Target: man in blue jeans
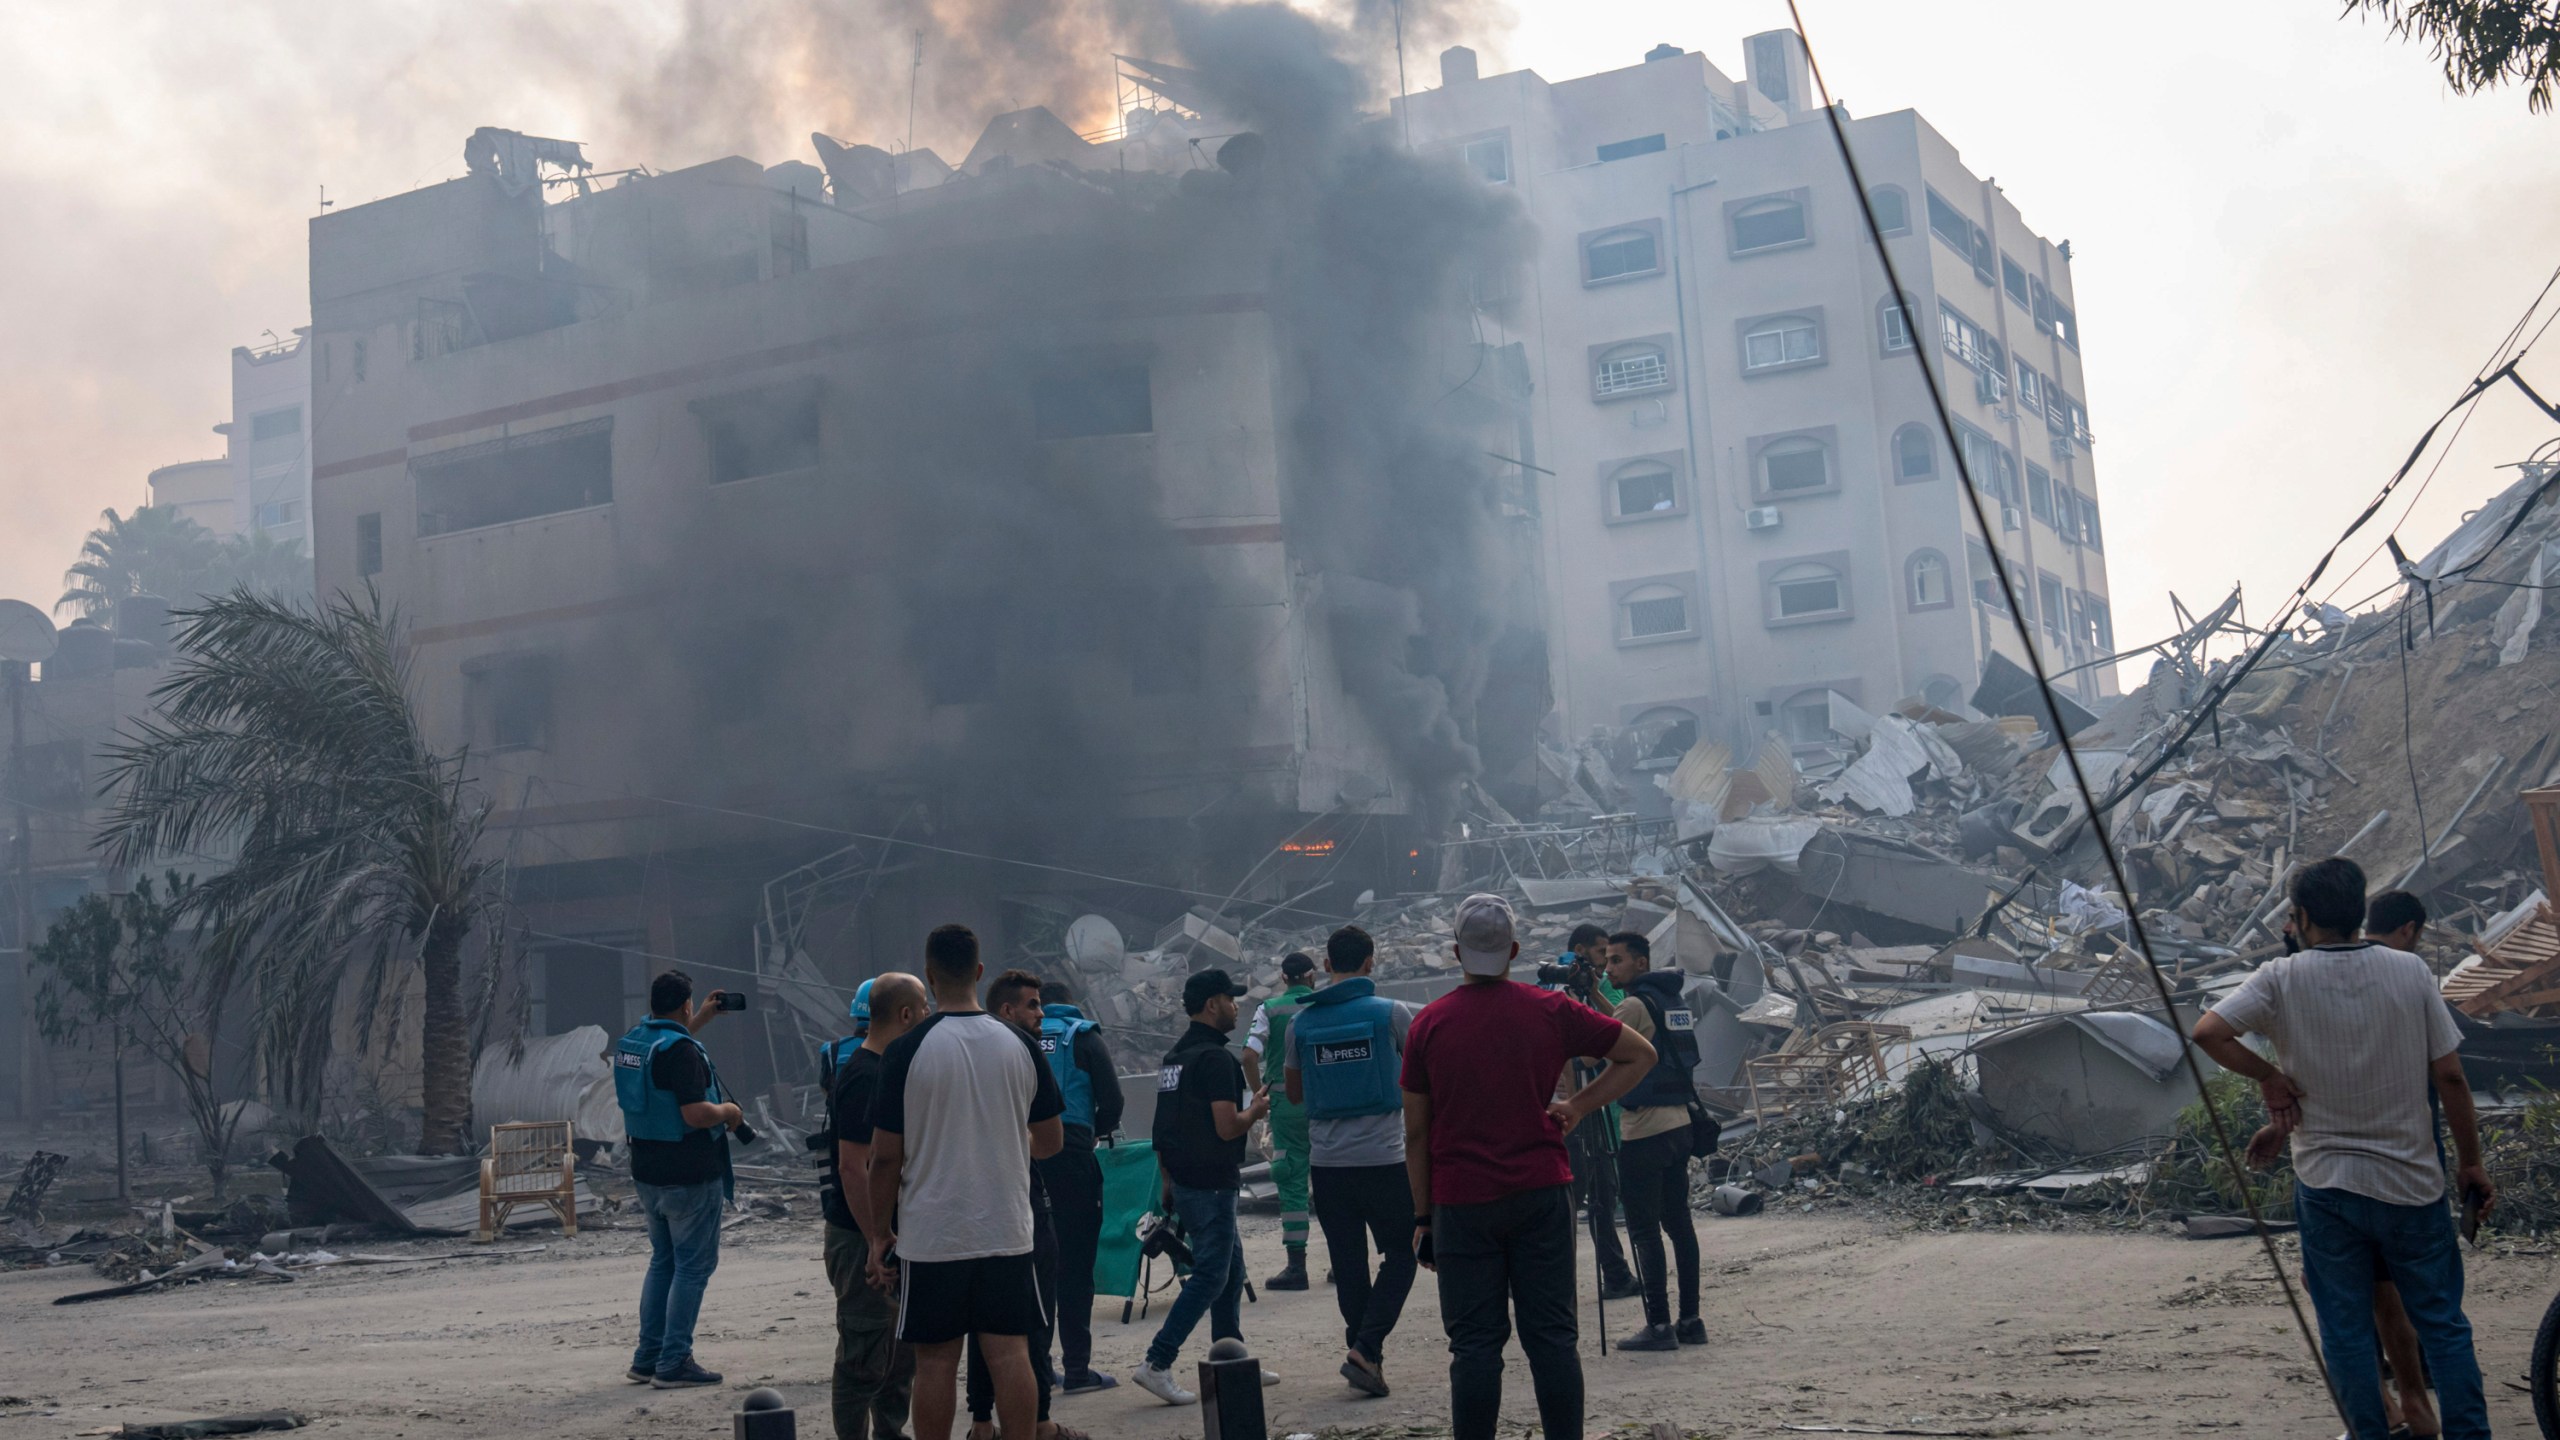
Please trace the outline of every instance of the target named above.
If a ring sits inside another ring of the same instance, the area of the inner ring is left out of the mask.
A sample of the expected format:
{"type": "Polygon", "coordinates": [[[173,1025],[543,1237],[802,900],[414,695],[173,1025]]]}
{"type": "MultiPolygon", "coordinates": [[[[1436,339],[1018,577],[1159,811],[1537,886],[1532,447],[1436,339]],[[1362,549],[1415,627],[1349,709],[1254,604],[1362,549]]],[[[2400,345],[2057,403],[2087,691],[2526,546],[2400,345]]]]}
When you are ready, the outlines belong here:
{"type": "MultiPolygon", "coordinates": [[[[2278,1134],[2290,1134],[2305,1283],[2317,1313],[2329,1376],[2354,1440],[2384,1440],[2390,1432],[2380,1391],[2373,1299],[2378,1272],[2396,1287],[2435,1382],[2445,1440],[2486,1440],[2490,1432],[2470,1326],[2462,1310],[2463,1271],[2426,1097],[2431,1083],[2456,1142],[2458,1187],[2466,1201],[2485,1210],[2495,1194],[2482,1162],[2475,1110],[2458,1054],[2460,1034],[2425,963],[2412,954],[2357,939],[2366,914],[2364,874],[2352,861],[2334,857],[2304,868],[2291,882],[2292,927],[2307,949],[2271,960],[2197,1022],[2193,1038],[2221,1065],[2258,1082],[2278,1134]],[[2255,1031],[2273,1040],[2282,1068],[2251,1051],[2239,1038],[2255,1031]]],[[[2263,1158],[2273,1142],[2252,1142],[2252,1154],[2263,1158]]]]}
{"type": "MultiPolygon", "coordinates": [[[[1255,1089],[1247,1105],[1243,1066],[1225,1043],[1239,1021],[1236,1000],[1248,992],[1219,968],[1190,976],[1182,999],[1191,1024],[1162,1061],[1152,1136],[1165,1181],[1166,1208],[1179,1223],[1192,1254],[1192,1268],[1132,1381],[1173,1406],[1197,1403],[1198,1395],[1179,1384],[1170,1371],[1180,1348],[1205,1312],[1210,1318],[1213,1339],[1240,1338],[1240,1304],[1246,1273],[1235,1213],[1247,1135],[1268,1110],[1268,1087],[1255,1089]]],[[[1275,1374],[1263,1371],[1265,1385],[1278,1383],[1275,1374]]]]}
{"type": "Polygon", "coordinates": [[[723,1377],[698,1365],[692,1355],[693,1331],[707,1284],[718,1263],[720,1216],[733,1185],[725,1131],[743,1123],[741,1107],[725,1101],[697,1032],[720,1012],[720,991],[692,1005],[693,983],[683,972],[670,969],[652,980],[650,1017],[619,1040],[613,1059],[617,1098],[624,1115],[635,1188],[648,1225],[652,1252],[641,1296],[640,1336],[627,1377],[663,1389],[716,1385],[723,1377]]]}

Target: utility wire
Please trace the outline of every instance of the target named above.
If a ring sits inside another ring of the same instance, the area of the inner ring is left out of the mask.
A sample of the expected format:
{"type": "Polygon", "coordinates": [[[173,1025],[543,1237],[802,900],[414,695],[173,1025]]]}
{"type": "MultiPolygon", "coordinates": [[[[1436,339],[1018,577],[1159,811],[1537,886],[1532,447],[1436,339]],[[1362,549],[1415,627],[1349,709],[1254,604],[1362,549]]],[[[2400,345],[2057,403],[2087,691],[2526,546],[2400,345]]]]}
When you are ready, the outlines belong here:
{"type": "MultiPolygon", "coordinates": [[[[1993,524],[1975,484],[1941,386],[1934,346],[1914,345],[1911,350],[1963,481],[1963,494],[1995,563],[1993,567],[2045,709],[2117,891],[2126,898],[2128,924],[2156,992],[2163,1019],[2180,1041],[2180,1052],[2211,1123],[2217,1145],[2234,1180],[2302,1338],[2348,1431],[2354,1431],[2342,1397],[2338,1395],[2301,1301],[2277,1251],[2227,1121],[2206,1082],[2200,1060],[2174,1004],[2170,983],[2156,958],[2119,855],[2098,810],[2097,800],[2078,752],[2060,720],[2059,699],[2046,670],[1997,537],[2003,532],[1993,524]]],[[[1824,105],[1825,117],[1892,295],[1906,295],[1848,141],[1844,123],[1814,54],[1797,0],[1788,0],[1790,15],[1824,105]]],[[[2269,650],[2285,626],[2281,617],[2263,647],[2269,650]]]]}

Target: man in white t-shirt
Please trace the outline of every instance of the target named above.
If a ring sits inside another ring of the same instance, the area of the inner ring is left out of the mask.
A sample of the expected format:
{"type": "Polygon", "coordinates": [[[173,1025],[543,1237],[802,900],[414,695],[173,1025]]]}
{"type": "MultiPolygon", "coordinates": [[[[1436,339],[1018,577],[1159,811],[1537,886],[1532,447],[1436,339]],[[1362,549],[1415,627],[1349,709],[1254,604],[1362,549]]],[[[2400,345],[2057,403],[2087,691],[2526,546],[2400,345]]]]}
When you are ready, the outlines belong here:
{"type": "Polygon", "coordinates": [[[1009,1440],[1029,1440],[1035,1434],[1037,1390],[1026,1343],[1045,1315],[1036,1277],[1030,1165],[1063,1148],[1063,1102],[1054,1074],[1029,1034],[983,1011],[976,994],[982,972],[976,937],[965,926],[944,925],[927,937],[925,970],[937,1012],[887,1049],[873,1100],[870,1180],[874,1213],[896,1219],[871,1236],[874,1277],[885,1284],[894,1272],[899,1284],[899,1338],[914,1348],[917,1366],[912,1415],[918,1440],[949,1440],[955,1418],[957,1373],[965,1339],[976,1336],[992,1380],[1000,1432],[1009,1440]]]}
{"type": "Polygon", "coordinates": [[[2290,1131],[2305,1283],[2317,1311],[2329,1375],[2355,1440],[2385,1440],[2389,1430],[2380,1393],[2372,1304],[2377,1271],[2389,1275],[2416,1330],[2437,1390],[2446,1440],[2485,1440],[2490,1432],[2469,1323],[2462,1310],[2463,1272],[2426,1095],[2432,1082],[2456,1142],[2458,1188],[2484,1211],[2494,1193],[2481,1159],[2474,1106],[2458,1055],[2460,1033],[2424,963],[2413,955],[2357,939],[2365,914],[2365,876],[2352,861],[2333,857],[2306,867],[2291,882],[2292,925],[2308,949],[2269,961],[2197,1023],[2193,1039],[2215,1061],[2257,1082],[2276,1126],[2290,1131]],[[2254,1031],[2273,1040],[2281,1068],[2252,1051],[2239,1038],[2254,1031]]]}

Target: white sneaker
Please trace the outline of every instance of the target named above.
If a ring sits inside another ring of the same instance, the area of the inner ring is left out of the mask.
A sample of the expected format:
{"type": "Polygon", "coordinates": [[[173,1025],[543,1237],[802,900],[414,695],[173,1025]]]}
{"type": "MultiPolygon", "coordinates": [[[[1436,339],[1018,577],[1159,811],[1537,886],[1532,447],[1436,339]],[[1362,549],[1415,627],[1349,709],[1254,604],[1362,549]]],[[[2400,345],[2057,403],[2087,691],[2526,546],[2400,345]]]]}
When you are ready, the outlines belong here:
{"type": "Polygon", "coordinates": [[[1260,1369],[1261,1382],[1265,1388],[1278,1386],[1281,1382],[1281,1377],[1274,1371],[1266,1367],[1260,1369]]]}
{"type": "Polygon", "coordinates": [[[1168,1370],[1156,1368],[1142,1362],[1132,1373],[1132,1382],[1170,1405],[1180,1406],[1197,1404],[1198,1398],[1196,1394],[1182,1387],[1168,1370]]]}

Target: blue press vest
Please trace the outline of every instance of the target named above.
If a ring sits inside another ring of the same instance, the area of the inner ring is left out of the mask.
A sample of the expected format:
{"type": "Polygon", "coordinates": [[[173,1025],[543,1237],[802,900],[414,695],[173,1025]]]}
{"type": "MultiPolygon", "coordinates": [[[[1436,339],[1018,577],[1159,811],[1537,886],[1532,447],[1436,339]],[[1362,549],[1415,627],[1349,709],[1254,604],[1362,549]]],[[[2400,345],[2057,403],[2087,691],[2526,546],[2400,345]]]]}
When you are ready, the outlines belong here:
{"type": "Polygon", "coordinates": [[[1306,1112],[1311,1119],[1343,1119],[1384,1114],[1401,1109],[1400,1060],[1394,1041],[1395,1003],[1375,995],[1373,983],[1365,975],[1336,980],[1304,1001],[1291,1024],[1291,1057],[1298,1065],[1306,1112]]]}
{"type": "MultiPolygon", "coordinates": [[[[656,1085],[651,1075],[655,1055],[667,1045],[679,1042],[698,1044],[685,1027],[676,1021],[653,1017],[638,1024],[617,1042],[613,1067],[618,1104],[624,1114],[626,1135],[633,1140],[680,1142],[697,1128],[686,1124],[674,1095],[656,1085]]],[[[715,1104],[723,1100],[715,1070],[704,1098],[715,1104]]]]}
{"type": "Polygon", "coordinates": [[[1627,1109],[1667,1107],[1687,1108],[1697,1100],[1693,1074],[1701,1058],[1692,1014],[1681,993],[1686,977],[1677,971],[1655,971],[1639,977],[1626,989],[1643,1003],[1656,1030],[1652,1041],[1658,1057],[1655,1064],[1620,1103],[1627,1109]]]}
{"type": "Polygon", "coordinates": [[[862,1035],[848,1035],[821,1045],[817,1052],[822,1086],[831,1099],[836,1076],[849,1058],[865,1041],[862,1035]]]}
{"type": "Polygon", "coordinates": [[[1061,1090],[1065,1107],[1062,1118],[1065,1123],[1091,1130],[1094,1123],[1094,1103],[1091,1077],[1076,1063],[1073,1053],[1075,1035],[1099,1028],[1072,1005],[1044,1004],[1039,1043],[1061,1090]]]}

